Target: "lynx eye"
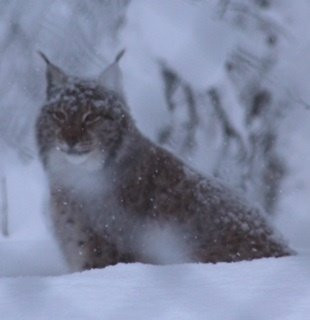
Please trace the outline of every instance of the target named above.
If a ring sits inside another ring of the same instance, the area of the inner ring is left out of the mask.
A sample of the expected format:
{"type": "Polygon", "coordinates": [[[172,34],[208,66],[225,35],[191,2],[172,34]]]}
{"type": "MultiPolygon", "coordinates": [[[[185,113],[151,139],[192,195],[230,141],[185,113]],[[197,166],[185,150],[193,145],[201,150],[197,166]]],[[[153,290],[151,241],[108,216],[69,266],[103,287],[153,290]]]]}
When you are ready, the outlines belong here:
{"type": "Polygon", "coordinates": [[[101,117],[99,114],[91,112],[89,112],[84,115],[82,119],[84,123],[88,123],[89,124],[97,122],[101,117]]]}
{"type": "Polygon", "coordinates": [[[113,121],[114,119],[112,115],[108,114],[104,114],[103,117],[106,121],[107,120],[113,121]]]}
{"type": "Polygon", "coordinates": [[[51,112],[52,116],[56,121],[63,122],[67,119],[67,117],[65,113],[63,111],[57,110],[58,111],[53,111],[51,112]]]}

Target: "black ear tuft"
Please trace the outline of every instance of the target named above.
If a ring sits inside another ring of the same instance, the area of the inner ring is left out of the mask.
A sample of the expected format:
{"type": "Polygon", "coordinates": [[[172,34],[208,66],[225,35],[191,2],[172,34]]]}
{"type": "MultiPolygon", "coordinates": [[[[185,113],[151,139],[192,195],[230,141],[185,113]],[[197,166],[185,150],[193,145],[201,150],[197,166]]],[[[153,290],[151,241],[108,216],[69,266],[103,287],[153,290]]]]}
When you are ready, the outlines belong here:
{"type": "Polygon", "coordinates": [[[45,54],[40,51],[38,51],[38,53],[42,58],[45,62],[47,66],[46,74],[47,84],[47,97],[50,98],[53,94],[54,93],[65,84],[67,83],[68,76],[58,67],[52,63],[50,61],[45,54]]]}
{"type": "Polygon", "coordinates": [[[99,79],[99,84],[103,87],[109,90],[111,90],[117,93],[121,96],[123,96],[122,74],[119,66],[119,62],[120,60],[123,56],[125,52],[125,49],[122,49],[116,56],[113,62],[109,65],[107,67],[100,75],[98,81],[99,79]]]}
{"type": "Polygon", "coordinates": [[[46,55],[42,52],[39,50],[37,51],[39,55],[40,55],[47,65],[51,63],[50,62],[46,55]]]}
{"type": "Polygon", "coordinates": [[[126,50],[124,47],[116,56],[115,60],[113,61],[116,63],[118,63],[123,56],[126,50]]]}

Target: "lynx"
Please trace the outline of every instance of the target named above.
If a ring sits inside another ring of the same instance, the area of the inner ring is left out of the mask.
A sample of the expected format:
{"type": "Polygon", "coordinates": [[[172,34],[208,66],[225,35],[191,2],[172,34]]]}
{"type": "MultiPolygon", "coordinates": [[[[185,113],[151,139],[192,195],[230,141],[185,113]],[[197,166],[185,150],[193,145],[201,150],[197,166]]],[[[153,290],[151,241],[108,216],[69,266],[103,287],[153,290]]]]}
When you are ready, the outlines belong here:
{"type": "Polygon", "coordinates": [[[158,264],[190,262],[229,262],[267,257],[279,257],[289,255],[293,253],[270,226],[264,212],[251,206],[233,190],[211,177],[203,176],[164,149],[149,140],[139,132],[130,114],[121,90],[121,78],[118,64],[122,51],[110,66],[94,81],[68,75],[41,53],[47,65],[47,85],[46,100],[37,119],[36,130],[39,153],[49,181],[51,213],[55,233],[72,270],[80,270],[103,267],[121,262],[138,262],[158,264]]]}

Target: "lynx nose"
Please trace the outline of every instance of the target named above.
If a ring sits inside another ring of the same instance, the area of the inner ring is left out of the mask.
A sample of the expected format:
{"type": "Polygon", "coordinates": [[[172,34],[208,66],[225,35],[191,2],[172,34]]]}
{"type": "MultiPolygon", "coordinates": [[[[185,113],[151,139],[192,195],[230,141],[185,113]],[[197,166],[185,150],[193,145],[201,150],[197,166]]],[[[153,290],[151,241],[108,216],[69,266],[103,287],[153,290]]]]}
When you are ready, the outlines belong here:
{"type": "Polygon", "coordinates": [[[77,140],[75,137],[67,137],[66,142],[69,148],[69,149],[73,149],[76,145],[78,141],[77,140]]]}
{"type": "Polygon", "coordinates": [[[63,139],[68,148],[69,149],[73,149],[78,143],[81,137],[82,136],[70,128],[72,130],[67,130],[62,132],[63,139]]]}

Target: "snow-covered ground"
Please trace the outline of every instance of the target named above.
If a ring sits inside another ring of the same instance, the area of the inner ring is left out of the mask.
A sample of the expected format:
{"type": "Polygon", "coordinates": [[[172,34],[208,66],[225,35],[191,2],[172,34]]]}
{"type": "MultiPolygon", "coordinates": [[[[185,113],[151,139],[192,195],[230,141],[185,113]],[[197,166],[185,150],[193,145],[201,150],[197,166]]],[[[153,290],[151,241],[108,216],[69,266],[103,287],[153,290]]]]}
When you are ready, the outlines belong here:
{"type": "Polygon", "coordinates": [[[20,201],[12,201],[10,227],[13,232],[8,239],[0,238],[0,294],[0,320],[32,320],[111,319],[143,319],[180,320],[185,319],[208,320],[262,320],[275,319],[308,320],[310,312],[310,258],[306,255],[276,259],[263,259],[249,262],[209,264],[192,264],[165,266],[156,266],[137,264],[120,265],[68,275],[65,265],[47,226],[47,222],[43,215],[45,186],[42,171],[38,162],[34,161],[26,166],[15,163],[7,173],[9,194],[13,193],[20,201]],[[19,219],[22,214],[28,215],[28,219],[19,219]]]}
{"type": "Polygon", "coordinates": [[[164,266],[154,266],[138,264],[121,264],[100,270],[95,270],[63,276],[11,278],[2,279],[0,287],[0,312],[2,320],[36,320],[109,319],[144,320],[148,319],[175,320],[276,320],[308,320],[310,312],[310,260],[298,257],[275,259],[263,259],[249,262],[231,263],[220,263],[215,265],[195,264],[164,266]]]}

